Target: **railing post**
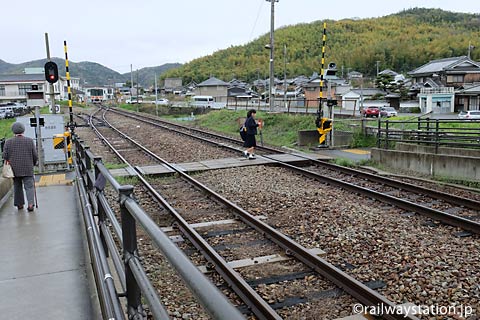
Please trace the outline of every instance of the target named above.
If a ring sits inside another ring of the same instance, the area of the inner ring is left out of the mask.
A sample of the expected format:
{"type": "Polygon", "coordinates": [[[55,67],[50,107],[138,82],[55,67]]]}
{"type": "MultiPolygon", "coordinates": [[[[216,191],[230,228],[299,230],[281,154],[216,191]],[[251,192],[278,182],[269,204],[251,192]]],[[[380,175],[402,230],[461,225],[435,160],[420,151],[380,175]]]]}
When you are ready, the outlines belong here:
{"type": "Polygon", "coordinates": [[[129,264],[130,258],[138,255],[137,248],[136,225],[136,221],[125,206],[125,201],[130,198],[133,191],[133,186],[129,185],[125,185],[120,187],[119,191],[120,195],[120,207],[122,223],[123,247],[125,274],[127,305],[129,319],[137,319],[140,315],[140,319],[142,318],[141,291],[137,283],[129,264]]]}
{"type": "Polygon", "coordinates": [[[440,120],[436,119],[435,128],[435,154],[438,154],[439,142],[439,121],[440,120]]]}
{"type": "MultiPolygon", "coordinates": [[[[101,242],[105,252],[107,258],[108,256],[109,258],[109,252],[107,242],[101,226],[106,224],[107,217],[104,208],[101,203],[99,199],[99,197],[100,193],[97,193],[95,197],[96,197],[97,208],[98,222],[99,229],[101,242]]],[[[102,162],[102,157],[98,156],[94,156],[93,160],[94,166],[94,177],[96,182],[98,180],[97,179],[101,173],[99,169],[98,168],[97,164],[102,162]]]]}
{"type": "Polygon", "coordinates": [[[386,120],[385,122],[386,126],[385,137],[385,149],[388,150],[389,148],[389,120],[386,120]]]}
{"type": "Polygon", "coordinates": [[[378,122],[377,135],[377,148],[380,148],[381,144],[381,120],[380,118],[378,122]]]}

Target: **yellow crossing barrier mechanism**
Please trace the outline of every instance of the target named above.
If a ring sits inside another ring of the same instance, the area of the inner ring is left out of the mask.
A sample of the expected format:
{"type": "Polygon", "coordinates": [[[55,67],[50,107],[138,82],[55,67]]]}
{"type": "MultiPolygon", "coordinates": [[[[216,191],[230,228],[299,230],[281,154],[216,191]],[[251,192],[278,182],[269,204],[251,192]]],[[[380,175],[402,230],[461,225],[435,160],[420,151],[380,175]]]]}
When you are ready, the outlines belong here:
{"type": "Polygon", "coordinates": [[[71,150],[72,147],[71,134],[68,130],[62,134],[56,134],[53,139],[54,149],[63,149],[66,154],[66,158],[68,162],[68,164],[73,164],[73,162],[71,150]]]}

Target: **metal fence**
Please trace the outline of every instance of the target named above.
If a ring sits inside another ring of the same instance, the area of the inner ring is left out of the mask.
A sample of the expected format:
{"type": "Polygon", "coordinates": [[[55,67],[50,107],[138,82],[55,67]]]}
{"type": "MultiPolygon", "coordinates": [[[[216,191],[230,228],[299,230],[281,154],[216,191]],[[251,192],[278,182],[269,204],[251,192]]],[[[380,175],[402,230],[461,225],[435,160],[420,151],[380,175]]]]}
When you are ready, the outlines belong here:
{"type": "Polygon", "coordinates": [[[77,186],[80,196],[90,252],[103,319],[125,319],[125,314],[131,319],[146,319],[146,315],[142,305],[142,295],[147,302],[154,319],[170,319],[157,293],[147,276],[142,264],[137,243],[137,224],[142,227],[145,232],[187,285],[199,302],[214,319],[242,319],[238,311],[217,288],[214,284],[210,282],[188,258],[169,238],[144,210],[138,204],[133,196],[133,185],[121,185],[117,181],[104,166],[100,157],[95,156],[83,142],[74,136],[75,150],[75,167],[78,180],[77,186]],[[118,204],[121,216],[121,222],[118,221],[104,193],[104,189],[108,183],[118,196],[118,204]],[[120,290],[116,288],[113,274],[110,269],[107,257],[111,257],[112,264],[115,269],[120,290]],[[127,308],[126,312],[121,308],[120,297],[125,297],[127,301],[127,308]],[[117,248],[114,238],[120,242],[121,248],[117,248]],[[123,252],[122,257],[119,252],[123,252]]]}
{"type": "Polygon", "coordinates": [[[442,146],[465,148],[480,148],[480,120],[454,119],[441,119],[419,118],[415,121],[401,121],[379,120],[377,131],[377,147],[388,149],[394,147],[396,142],[403,142],[420,144],[435,147],[435,153],[438,153],[438,148],[442,146]]]}
{"type": "Polygon", "coordinates": [[[243,110],[254,109],[264,111],[271,111],[291,113],[312,114],[318,112],[319,101],[318,99],[308,100],[304,98],[288,99],[284,100],[283,98],[275,98],[273,105],[273,110],[270,110],[270,105],[268,99],[260,99],[258,98],[248,99],[237,97],[229,97],[226,104],[226,108],[233,110],[243,110]]]}

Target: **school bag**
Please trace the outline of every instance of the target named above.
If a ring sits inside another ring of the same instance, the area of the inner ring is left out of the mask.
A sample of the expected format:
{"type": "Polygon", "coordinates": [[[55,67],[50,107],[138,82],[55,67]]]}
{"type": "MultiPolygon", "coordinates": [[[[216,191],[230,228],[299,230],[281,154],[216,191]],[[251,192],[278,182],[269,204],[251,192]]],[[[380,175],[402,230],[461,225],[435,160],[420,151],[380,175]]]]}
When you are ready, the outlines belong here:
{"type": "Polygon", "coordinates": [[[240,135],[242,140],[245,141],[247,136],[247,129],[244,124],[240,129],[240,131],[239,129],[240,135]]]}

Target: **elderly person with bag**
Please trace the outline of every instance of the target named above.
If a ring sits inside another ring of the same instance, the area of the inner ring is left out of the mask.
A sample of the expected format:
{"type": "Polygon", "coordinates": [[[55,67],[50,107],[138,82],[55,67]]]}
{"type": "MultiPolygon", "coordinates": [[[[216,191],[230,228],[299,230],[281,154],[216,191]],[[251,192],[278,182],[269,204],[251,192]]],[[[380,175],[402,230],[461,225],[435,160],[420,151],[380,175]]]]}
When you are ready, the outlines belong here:
{"type": "Polygon", "coordinates": [[[38,161],[37,151],[34,143],[32,139],[24,136],[25,127],[22,123],[16,122],[12,126],[12,130],[15,136],[7,140],[5,143],[3,151],[3,158],[5,162],[10,164],[13,170],[14,176],[13,180],[14,184],[14,204],[19,209],[23,209],[25,202],[23,188],[25,188],[28,204],[28,211],[34,211],[34,167],[38,161]]]}

